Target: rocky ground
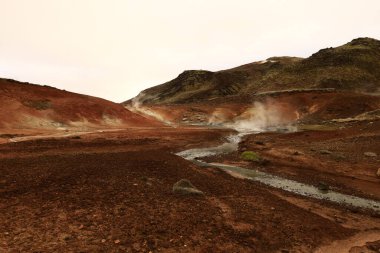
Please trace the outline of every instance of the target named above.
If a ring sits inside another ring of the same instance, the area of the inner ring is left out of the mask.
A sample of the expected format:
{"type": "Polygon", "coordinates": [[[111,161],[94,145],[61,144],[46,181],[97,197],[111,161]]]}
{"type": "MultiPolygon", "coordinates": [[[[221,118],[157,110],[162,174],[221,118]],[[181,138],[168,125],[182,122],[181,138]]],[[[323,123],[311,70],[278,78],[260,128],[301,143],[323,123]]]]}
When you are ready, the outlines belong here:
{"type": "MultiPolygon", "coordinates": [[[[56,135],[52,138],[35,139],[31,137],[8,143],[10,136],[3,136],[4,144],[0,145],[0,252],[314,252],[376,252],[380,247],[380,220],[376,214],[298,196],[248,181],[234,178],[214,168],[201,168],[173,154],[174,152],[200,146],[212,146],[222,142],[231,131],[216,129],[186,128],[136,128],[126,130],[77,133],[61,138],[56,135]],[[173,193],[172,186],[181,179],[187,179],[204,194],[185,196],[173,193]]],[[[241,144],[240,149],[253,149],[269,160],[270,164],[262,169],[304,181],[316,182],[322,180],[345,191],[349,191],[379,199],[379,183],[374,170],[379,164],[379,158],[362,156],[364,151],[378,152],[377,134],[378,123],[373,123],[367,135],[354,137],[361,150],[355,150],[349,138],[350,129],[345,130],[344,138],[334,139],[340,132],[319,132],[312,131],[290,134],[264,134],[249,137],[241,144]],[[312,168],[303,169],[302,157],[323,160],[321,170],[315,169],[314,162],[312,168]],[[292,168],[285,162],[294,159],[295,164],[292,168]],[[327,150],[333,153],[323,154],[319,150],[327,150]],[[345,158],[334,158],[342,152],[345,158]],[[317,140],[327,140],[326,145],[317,140]],[[357,179],[349,182],[351,176],[357,179]],[[304,177],[300,171],[307,172],[304,177]],[[337,143],[327,147],[328,143],[337,143]]],[[[232,154],[228,157],[219,157],[219,161],[242,163],[232,154]]],[[[256,164],[246,163],[248,167],[256,164]]]]}

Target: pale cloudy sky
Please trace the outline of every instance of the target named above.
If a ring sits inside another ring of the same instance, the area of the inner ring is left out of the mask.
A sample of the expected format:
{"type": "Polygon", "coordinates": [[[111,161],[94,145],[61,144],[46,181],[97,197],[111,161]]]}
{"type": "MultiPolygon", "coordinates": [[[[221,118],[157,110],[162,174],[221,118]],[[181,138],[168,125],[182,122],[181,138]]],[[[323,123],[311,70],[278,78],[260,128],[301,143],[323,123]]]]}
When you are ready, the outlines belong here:
{"type": "Polygon", "coordinates": [[[0,76],[30,82],[50,85],[59,88],[100,97],[119,102],[135,96],[141,90],[170,80],[186,69],[220,70],[267,58],[271,56],[288,55],[306,57],[321,48],[341,45],[357,37],[371,37],[380,39],[380,0],[195,0],[0,0],[1,11],[0,18],[0,76]]]}

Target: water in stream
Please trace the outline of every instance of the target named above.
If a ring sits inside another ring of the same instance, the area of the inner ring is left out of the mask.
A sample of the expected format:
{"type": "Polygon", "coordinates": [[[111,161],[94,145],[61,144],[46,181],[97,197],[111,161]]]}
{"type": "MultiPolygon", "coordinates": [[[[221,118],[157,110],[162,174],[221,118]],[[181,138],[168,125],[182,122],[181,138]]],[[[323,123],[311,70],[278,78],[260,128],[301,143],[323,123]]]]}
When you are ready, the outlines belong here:
{"type": "Polygon", "coordinates": [[[238,133],[240,134],[233,135],[229,137],[227,142],[221,145],[214,147],[190,149],[178,153],[176,154],[200,166],[217,168],[226,172],[235,177],[247,179],[259,182],[272,187],[277,188],[304,196],[325,200],[351,206],[356,207],[370,209],[380,213],[380,202],[373,200],[363,198],[332,191],[320,191],[317,187],[284,178],[260,171],[218,163],[208,163],[200,160],[200,158],[233,152],[237,150],[239,143],[244,135],[250,134],[252,133],[238,133]]]}

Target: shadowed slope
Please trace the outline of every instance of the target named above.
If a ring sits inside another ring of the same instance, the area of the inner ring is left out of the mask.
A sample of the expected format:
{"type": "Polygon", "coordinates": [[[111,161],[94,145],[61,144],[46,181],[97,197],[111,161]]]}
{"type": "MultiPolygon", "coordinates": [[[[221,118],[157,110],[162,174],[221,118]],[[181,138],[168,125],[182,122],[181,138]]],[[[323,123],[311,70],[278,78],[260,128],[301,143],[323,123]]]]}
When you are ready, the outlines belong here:
{"type": "MultiPolygon", "coordinates": [[[[340,90],[363,92],[380,92],[380,41],[369,38],[358,38],[340,47],[323,49],[305,59],[294,57],[273,57],[263,61],[251,63],[227,70],[215,72],[200,70],[185,71],[176,78],[163,84],[142,91],[137,98],[141,102],[147,104],[189,103],[234,95],[248,94],[273,90],[334,88],[340,90]]],[[[131,101],[127,101],[123,104],[127,104],[131,101]]]]}

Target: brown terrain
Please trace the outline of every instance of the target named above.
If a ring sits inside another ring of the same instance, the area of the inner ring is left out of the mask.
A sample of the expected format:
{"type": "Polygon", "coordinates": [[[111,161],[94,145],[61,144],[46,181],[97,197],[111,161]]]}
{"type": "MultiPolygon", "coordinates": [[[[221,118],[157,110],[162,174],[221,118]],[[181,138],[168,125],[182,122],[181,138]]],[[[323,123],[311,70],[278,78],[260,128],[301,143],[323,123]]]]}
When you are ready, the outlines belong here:
{"type": "Polygon", "coordinates": [[[242,132],[247,132],[234,151],[202,158],[206,162],[216,162],[268,173],[314,186],[325,192],[338,192],[380,202],[380,108],[378,60],[380,56],[379,41],[367,38],[355,40],[341,47],[322,50],[308,58],[282,57],[271,58],[266,61],[244,65],[235,69],[217,72],[186,72],[174,80],[143,92],[139,96],[120,105],[101,99],[63,91],[53,88],[1,79],[0,84],[1,109],[0,117],[0,252],[306,252],[380,252],[380,209],[367,209],[304,196],[240,177],[217,168],[186,160],[175,153],[194,148],[214,147],[227,142],[229,136],[242,132]],[[186,195],[174,188],[181,179],[187,179],[198,190],[186,195]],[[243,154],[247,151],[256,155],[259,159],[247,159],[243,154]]]}
{"type": "Polygon", "coordinates": [[[90,128],[110,128],[125,127],[158,126],[157,122],[149,120],[139,115],[132,113],[124,108],[120,105],[106,100],[89,96],[73,93],[47,86],[34,85],[27,83],[23,83],[8,79],[0,79],[0,128],[7,129],[30,129],[65,130],[68,128],[85,129],[90,128]]]}

